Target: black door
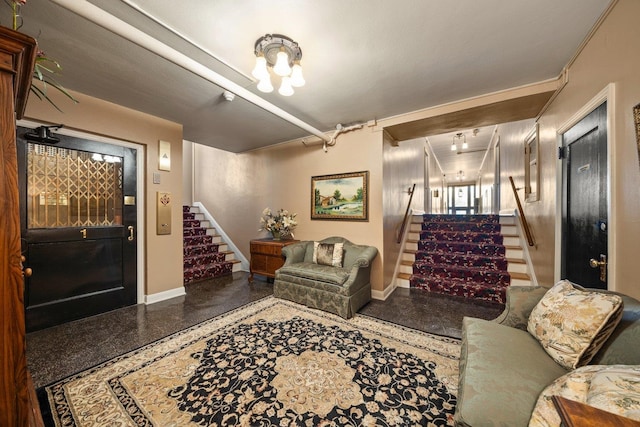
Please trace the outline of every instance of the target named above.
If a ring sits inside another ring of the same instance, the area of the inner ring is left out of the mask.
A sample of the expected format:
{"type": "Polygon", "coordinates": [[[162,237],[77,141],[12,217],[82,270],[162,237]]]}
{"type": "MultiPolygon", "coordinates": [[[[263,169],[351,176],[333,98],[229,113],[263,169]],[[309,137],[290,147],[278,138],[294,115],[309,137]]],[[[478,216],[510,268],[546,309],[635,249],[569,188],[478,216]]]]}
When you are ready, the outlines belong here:
{"type": "Polygon", "coordinates": [[[32,331],[111,310],[136,303],[137,296],[136,223],[136,153],[134,149],[57,134],[61,141],[53,146],[27,140],[24,135],[30,129],[18,128],[18,154],[20,186],[22,250],[26,259],[24,264],[34,272],[25,281],[25,302],[27,331],[32,331]]]}
{"type": "Polygon", "coordinates": [[[608,192],[607,185],[607,133],[606,122],[607,110],[605,102],[564,134],[563,141],[564,214],[563,241],[563,276],[573,282],[586,287],[607,289],[608,224],[607,205],[608,192]]]}

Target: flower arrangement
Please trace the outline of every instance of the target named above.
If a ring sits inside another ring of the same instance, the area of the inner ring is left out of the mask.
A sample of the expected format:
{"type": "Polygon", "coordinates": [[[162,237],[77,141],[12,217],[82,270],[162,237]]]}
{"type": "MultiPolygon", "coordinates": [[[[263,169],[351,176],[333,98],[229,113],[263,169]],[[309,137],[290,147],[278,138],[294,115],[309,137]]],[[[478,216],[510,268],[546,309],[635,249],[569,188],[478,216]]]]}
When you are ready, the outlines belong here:
{"type": "MultiPolygon", "coordinates": [[[[54,78],[54,75],[59,74],[62,68],[58,62],[51,58],[47,57],[43,51],[38,50],[34,69],[32,79],[38,81],[38,85],[32,84],[30,90],[38,99],[47,101],[59,111],[63,111],[47,96],[47,89],[49,85],[59,91],[75,103],[79,102],[54,78]]],[[[23,23],[20,11],[21,7],[27,3],[27,0],[3,0],[10,6],[12,14],[11,28],[16,31],[22,27],[23,23]]]]}
{"type": "Polygon", "coordinates": [[[293,231],[297,225],[295,218],[297,215],[296,213],[290,214],[286,209],[281,209],[274,214],[268,207],[263,210],[260,222],[261,228],[257,231],[263,231],[265,230],[270,232],[276,240],[281,238],[290,236],[293,237],[293,231]]]}

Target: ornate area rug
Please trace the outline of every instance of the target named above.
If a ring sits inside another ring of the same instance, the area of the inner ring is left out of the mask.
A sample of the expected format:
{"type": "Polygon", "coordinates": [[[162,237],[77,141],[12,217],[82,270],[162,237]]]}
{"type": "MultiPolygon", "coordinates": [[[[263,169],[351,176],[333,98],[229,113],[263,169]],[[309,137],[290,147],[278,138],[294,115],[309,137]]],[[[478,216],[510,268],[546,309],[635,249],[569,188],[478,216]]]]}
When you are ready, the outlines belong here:
{"type": "Polygon", "coordinates": [[[56,426],[78,426],[374,426],[451,425],[456,399],[460,344],[458,340],[431,335],[360,315],[348,320],[283,300],[269,297],[255,302],[45,387],[46,397],[56,426]]]}

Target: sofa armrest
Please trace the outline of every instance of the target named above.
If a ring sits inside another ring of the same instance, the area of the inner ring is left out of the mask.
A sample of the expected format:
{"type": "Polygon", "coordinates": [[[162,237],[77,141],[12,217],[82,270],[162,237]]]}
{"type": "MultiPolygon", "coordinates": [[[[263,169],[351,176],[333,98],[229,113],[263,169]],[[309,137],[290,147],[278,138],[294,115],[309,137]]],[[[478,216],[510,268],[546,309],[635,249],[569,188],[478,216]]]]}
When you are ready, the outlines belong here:
{"type": "Polygon", "coordinates": [[[377,249],[374,247],[366,247],[361,252],[357,258],[352,262],[351,266],[343,266],[351,271],[349,277],[343,286],[348,288],[357,290],[370,283],[370,279],[371,263],[377,255],[377,249]]]}
{"type": "Polygon", "coordinates": [[[547,288],[536,286],[508,286],[506,293],[506,303],[505,308],[501,315],[492,321],[508,326],[520,329],[526,330],[530,313],[547,291],[547,288]]]}
{"type": "Polygon", "coordinates": [[[300,242],[289,245],[283,247],[281,251],[282,255],[285,257],[285,261],[284,265],[287,266],[291,264],[303,262],[304,260],[306,249],[308,242],[300,242]]]}
{"type": "Polygon", "coordinates": [[[377,255],[377,248],[369,246],[363,249],[358,256],[352,263],[351,266],[343,266],[346,268],[351,269],[363,267],[368,267],[373,260],[377,255]]]}

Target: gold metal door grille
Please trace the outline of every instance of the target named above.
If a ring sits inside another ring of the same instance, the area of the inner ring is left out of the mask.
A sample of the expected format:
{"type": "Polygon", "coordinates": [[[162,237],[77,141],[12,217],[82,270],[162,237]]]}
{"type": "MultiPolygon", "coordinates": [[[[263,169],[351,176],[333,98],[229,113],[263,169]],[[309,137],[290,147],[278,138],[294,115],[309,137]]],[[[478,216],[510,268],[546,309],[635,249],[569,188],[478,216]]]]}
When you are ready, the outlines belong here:
{"type": "Polygon", "coordinates": [[[27,206],[28,228],[90,227],[95,226],[114,226],[122,224],[123,181],[122,172],[122,158],[98,153],[87,152],[37,144],[27,143],[27,206]]]}

